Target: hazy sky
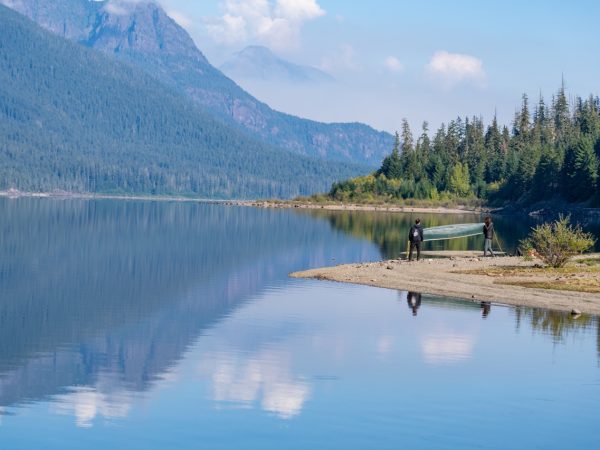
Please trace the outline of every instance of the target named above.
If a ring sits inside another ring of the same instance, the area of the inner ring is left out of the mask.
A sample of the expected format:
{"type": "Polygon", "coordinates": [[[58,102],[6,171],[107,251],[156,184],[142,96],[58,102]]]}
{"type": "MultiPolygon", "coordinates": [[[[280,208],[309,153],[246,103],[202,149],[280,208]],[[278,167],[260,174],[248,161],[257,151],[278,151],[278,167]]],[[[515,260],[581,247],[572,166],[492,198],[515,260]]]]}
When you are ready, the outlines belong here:
{"type": "Polygon", "coordinates": [[[559,86],[563,73],[570,95],[600,94],[598,81],[600,73],[600,25],[600,5],[593,1],[489,1],[283,0],[159,0],[167,12],[186,28],[212,63],[218,66],[233,53],[250,44],[263,44],[291,62],[318,67],[332,74],[339,81],[333,86],[323,87],[262,84],[241,81],[242,86],[277,109],[324,121],[361,121],[388,132],[397,129],[404,116],[415,126],[427,119],[433,128],[458,116],[480,115],[488,122],[496,111],[501,122],[509,123],[524,91],[535,103],[541,91],[548,101],[559,86]]]}

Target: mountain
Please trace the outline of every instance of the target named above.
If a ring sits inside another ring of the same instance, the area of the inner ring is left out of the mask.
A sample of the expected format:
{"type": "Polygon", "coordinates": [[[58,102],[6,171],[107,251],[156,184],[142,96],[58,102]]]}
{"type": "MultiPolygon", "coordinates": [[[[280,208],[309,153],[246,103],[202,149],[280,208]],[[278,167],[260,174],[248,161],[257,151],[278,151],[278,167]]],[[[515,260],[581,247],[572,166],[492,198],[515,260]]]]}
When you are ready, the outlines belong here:
{"type": "Polygon", "coordinates": [[[220,66],[220,70],[234,80],[249,79],[255,79],[265,81],[283,82],[292,83],[322,83],[333,82],[334,78],[330,75],[313,67],[294,64],[279,57],[272,52],[268,48],[261,46],[249,46],[237,53],[236,53],[229,59],[225,63],[220,66]]]}
{"type": "Polygon", "coordinates": [[[389,133],[379,132],[364,124],[327,124],[302,119],[273,110],[250,95],[210,64],[188,34],[156,4],[139,2],[73,0],[0,0],[52,32],[108,54],[141,68],[154,77],[189,97],[193,102],[223,120],[273,146],[304,155],[327,159],[366,164],[375,168],[393,146],[393,138],[389,133]]]}
{"type": "MultiPolygon", "coordinates": [[[[0,5],[0,162],[0,189],[15,188],[27,191],[61,189],[82,192],[177,194],[222,198],[288,197],[329,187],[332,181],[365,171],[364,167],[309,158],[270,147],[223,123],[200,109],[177,91],[171,89],[139,69],[49,33],[25,17],[0,5]]],[[[63,29],[69,31],[71,22],[65,23],[63,29]]]]}

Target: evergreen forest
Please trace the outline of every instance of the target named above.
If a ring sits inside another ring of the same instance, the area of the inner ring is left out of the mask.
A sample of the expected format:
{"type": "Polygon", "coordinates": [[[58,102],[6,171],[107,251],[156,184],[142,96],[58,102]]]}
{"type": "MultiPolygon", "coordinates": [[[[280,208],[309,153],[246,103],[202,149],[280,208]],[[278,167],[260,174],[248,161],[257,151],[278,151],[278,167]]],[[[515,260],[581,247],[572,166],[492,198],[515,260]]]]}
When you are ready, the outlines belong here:
{"type": "Polygon", "coordinates": [[[593,206],[600,206],[600,98],[592,95],[586,98],[577,97],[569,102],[564,82],[548,104],[542,95],[533,107],[525,94],[510,127],[499,125],[496,116],[486,128],[481,117],[459,118],[441,126],[431,137],[426,121],[418,137],[414,136],[407,121],[403,120],[391,154],[384,159],[379,170],[370,175],[351,179],[333,184],[328,198],[343,201],[404,200],[409,199],[438,201],[478,199],[490,204],[515,203],[521,205],[530,205],[542,202],[578,204],[593,206]]]}
{"type": "Polygon", "coordinates": [[[0,4],[0,163],[0,190],[44,191],[61,190],[72,192],[185,195],[218,198],[290,197],[326,189],[334,181],[365,173],[368,166],[321,160],[291,153],[265,144],[216,119],[180,94],[159,82],[139,69],[46,32],[28,19],[0,4]]]}

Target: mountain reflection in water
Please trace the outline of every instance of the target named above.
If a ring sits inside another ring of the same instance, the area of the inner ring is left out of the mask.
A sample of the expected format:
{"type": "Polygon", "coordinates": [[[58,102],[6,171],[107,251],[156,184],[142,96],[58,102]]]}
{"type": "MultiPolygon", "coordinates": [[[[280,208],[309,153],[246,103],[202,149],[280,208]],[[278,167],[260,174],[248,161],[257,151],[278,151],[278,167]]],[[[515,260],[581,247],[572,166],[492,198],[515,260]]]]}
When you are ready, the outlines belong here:
{"type": "Polygon", "coordinates": [[[334,257],[337,261],[377,258],[377,251],[368,244],[341,245],[342,237],[331,236],[327,227],[309,218],[301,219],[282,212],[185,203],[68,200],[64,201],[25,199],[13,200],[1,199],[0,204],[0,282],[2,297],[0,305],[0,407],[43,399],[57,394],[72,396],[80,403],[94,401],[99,409],[110,410],[107,390],[145,391],[154,380],[165,377],[192,342],[207,328],[272,283],[286,280],[289,271],[329,264],[334,257]],[[85,389],[90,386],[97,390],[93,395],[85,389]]]}

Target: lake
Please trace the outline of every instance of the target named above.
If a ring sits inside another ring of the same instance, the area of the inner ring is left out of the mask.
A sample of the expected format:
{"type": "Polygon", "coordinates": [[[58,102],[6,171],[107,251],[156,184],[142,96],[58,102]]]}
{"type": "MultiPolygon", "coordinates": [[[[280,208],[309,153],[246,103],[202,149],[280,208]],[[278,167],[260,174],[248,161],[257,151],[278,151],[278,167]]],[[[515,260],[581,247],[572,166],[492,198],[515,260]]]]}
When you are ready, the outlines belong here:
{"type": "MultiPolygon", "coordinates": [[[[386,289],[287,278],[289,272],[327,265],[395,257],[404,250],[406,232],[415,215],[255,209],[214,204],[104,200],[0,199],[0,449],[366,449],[465,449],[598,448],[600,402],[600,318],[593,316],[574,317],[546,310],[488,305],[386,289]]],[[[510,252],[535,222],[532,218],[494,218],[503,245],[510,252]]],[[[479,216],[421,215],[426,226],[479,221],[479,216]]],[[[480,248],[476,237],[446,244],[451,249],[480,248]]],[[[598,231],[598,224],[585,223],[586,230],[598,231]]]]}

